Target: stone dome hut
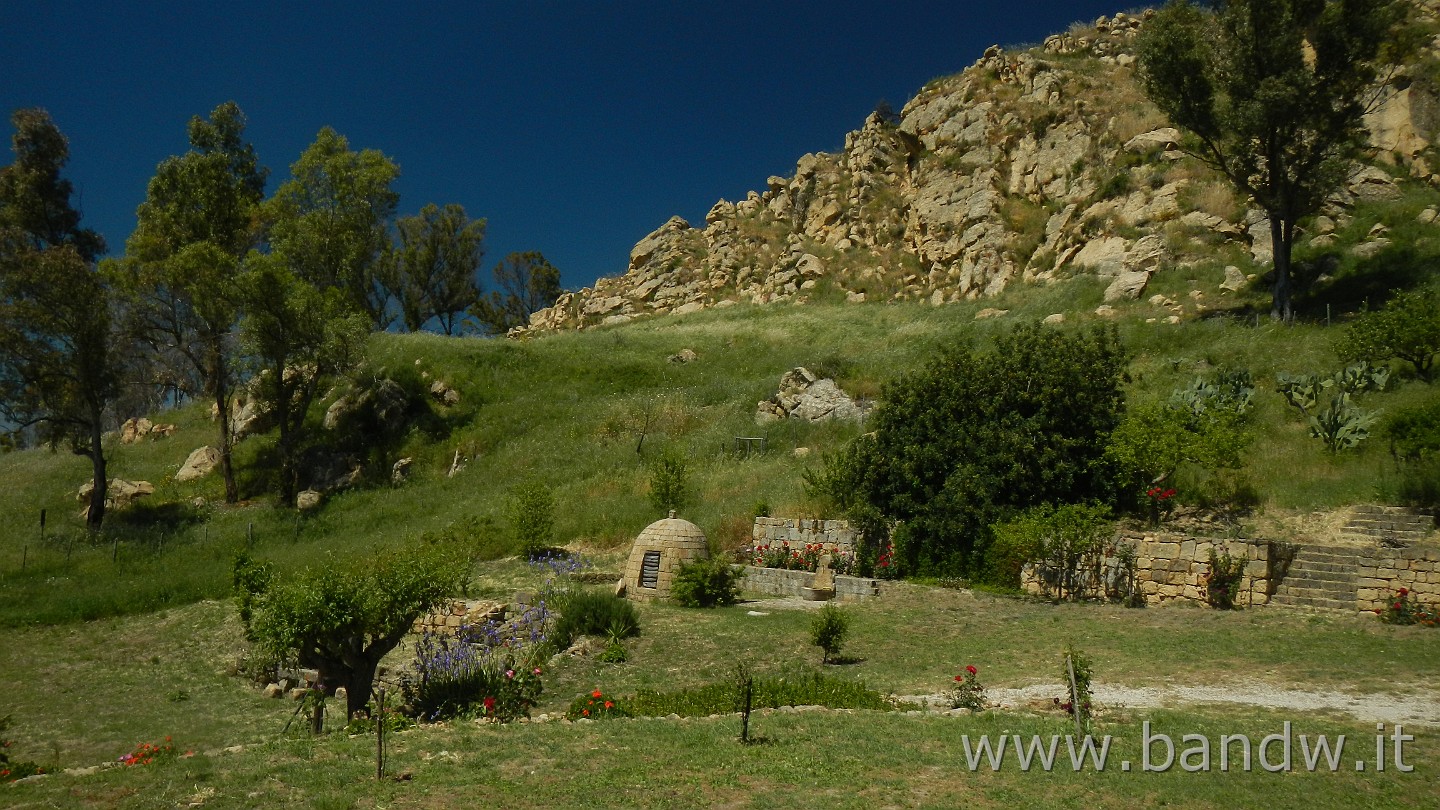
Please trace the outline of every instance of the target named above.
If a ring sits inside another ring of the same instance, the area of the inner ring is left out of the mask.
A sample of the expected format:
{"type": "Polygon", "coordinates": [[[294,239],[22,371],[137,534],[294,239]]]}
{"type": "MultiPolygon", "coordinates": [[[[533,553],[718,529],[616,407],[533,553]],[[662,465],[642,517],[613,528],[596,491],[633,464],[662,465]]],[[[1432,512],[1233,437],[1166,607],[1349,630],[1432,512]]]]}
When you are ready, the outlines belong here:
{"type": "Polygon", "coordinates": [[[676,518],[672,509],[667,518],[654,522],[643,530],[634,541],[623,576],[624,592],[631,598],[645,600],[661,600],[670,598],[673,580],[682,563],[709,557],[707,538],[700,528],[687,520],[676,518]]]}

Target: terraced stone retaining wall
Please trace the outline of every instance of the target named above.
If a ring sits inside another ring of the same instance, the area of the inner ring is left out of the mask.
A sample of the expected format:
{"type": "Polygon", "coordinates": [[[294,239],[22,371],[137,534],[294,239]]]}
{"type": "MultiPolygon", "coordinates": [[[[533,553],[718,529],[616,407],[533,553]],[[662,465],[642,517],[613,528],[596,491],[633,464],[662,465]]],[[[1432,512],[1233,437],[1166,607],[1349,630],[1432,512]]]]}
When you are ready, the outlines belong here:
{"type": "Polygon", "coordinates": [[[792,547],[816,543],[837,546],[843,551],[852,551],[858,534],[846,520],[833,520],[756,517],[752,529],[752,540],[755,545],[775,545],[788,542],[792,547]]]}
{"type": "Polygon", "coordinates": [[[1362,556],[1359,562],[1358,572],[1357,608],[1362,611],[1382,610],[1392,604],[1399,590],[1403,588],[1411,592],[1419,603],[1440,605],[1440,546],[1427,546],[1400,548],[1378,548],[1373,550],[1373,556],[1362,556]]]}
{"type": "MultiPolygon", "coordinates": [[[[1127,566],[1121,548],[1134,548],[1133,588],[1149,604],[1158,604],[1174,600],[1205,601],[1210,550],[1246,561],[1235,601],[1238,606],[1265,604],[1273,590],[1275,566],[1282,565],[1287,553],[1282,544],[1242,539],[1225,540],[1159,533],[1134,536],[1120,536],[1107,552],[1075,574],[1076,592],[1084,598],[1102,599],[1122,596],[1129,591],[1127,566]]],[[[1044,572],[1033,566],[1026,566],[1022,573],[1022,591],[1037,595],[1045,595],[1054,591],[1054,582],[1047,583],[1044,572]]]]}
{"type": "MultiPolygon", "coordinates": [[[[745,576],[741,581],[742,588],[746,591],[762,595],[794,597],[804,597],[804,589],[810,587],[815,576],[813,572],[744,566],[745,576]]],[[[840,575],[835,575],[835,599],[841,601],[856,601],[873,598],[879,594],[878,581],[874,579],[840,575]]]]}

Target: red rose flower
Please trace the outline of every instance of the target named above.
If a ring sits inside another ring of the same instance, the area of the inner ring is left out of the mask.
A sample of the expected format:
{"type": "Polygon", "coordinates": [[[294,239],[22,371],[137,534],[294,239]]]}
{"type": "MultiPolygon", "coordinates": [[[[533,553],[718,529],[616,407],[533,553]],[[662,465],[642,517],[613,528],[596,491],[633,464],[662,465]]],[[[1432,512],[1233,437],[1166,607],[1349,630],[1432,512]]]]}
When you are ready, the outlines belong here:
{"type": "Polygon", "coordinates": [[[972,665],[966,665],[966,671],[971,675],[976,675],[978,672],[977,668],[972,665]]]}
{"type": "Polygon", "coordinates": [[[483,701],[485,712],[488,714],[493,712],[496,701],[494,697],[490,696],[486,696],[483,701]]]}
{"type": "Polygon", "coordinates": [[[1408,589],[1402,587],[1398,592],[1398,596],[1404,597],[1408,595],[1409,593],[1408,589]]]}
{"type": "Polygon", "coordinates": [[[592,697],[597,698],[602,698],[602,691],[597,689],[592,692],[592,697]]]}

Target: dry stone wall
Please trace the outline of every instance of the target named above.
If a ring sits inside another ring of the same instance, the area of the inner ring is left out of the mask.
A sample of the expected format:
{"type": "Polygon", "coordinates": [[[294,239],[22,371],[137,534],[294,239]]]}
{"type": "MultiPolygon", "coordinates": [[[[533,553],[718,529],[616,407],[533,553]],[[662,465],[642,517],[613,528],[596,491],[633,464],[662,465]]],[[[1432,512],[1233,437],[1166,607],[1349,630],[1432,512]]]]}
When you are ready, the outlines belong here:
{"type": "Polygon", "coordinates": [[[1376,548],[1371,555],[1362,557],[1358,571],[1357,610],[1364,611],[1384,610],[1392,604],[1398,591],[1403,588],[1411,592],[1416,600],[1423,604],[1440,604],[1440,546],[1428,545],[1404,548],[1376,548]]]}
{"type": "MultiPolygon", "coordinates": [[[[1178,600],[1204,602],[1206,595],[1205,580],[1209,570],[1209,555],[1212,550],[1218,555],[1227,554],[1246,561],[1235,602],[1239,607],[1265,604],[1273,590],[1278,571],[1286,556],[1286,544],[1242,539],[1225,540],[1159,533],[1120,537],[1116,545],[1134,548],[1134,573],[1137,592],[1151,605],[1178,600]]],[[[1085,598],[1104,598],[1115,589],[1117,580],[1126,576],[1121,556],[1111,553],[1102,557],[1098,570],[1083,573],[1078,581],[1078,594],[1085,598]]],[[[1022,573],[1022,591],[1037,595],[1046,594],[1045,583],[1036,567],[1027,566],[1022,573]]]]}
{"type": "MultiPolygon", "coordinates": [[[[815,576],[813,572],[748,566],[744,566],[745,575],[741,582],[744,590],[752,593],[771,596],[806,598],[806,590],[812,587],[815,576]]],[[[860,601],[876,597],[879,593],[878,581],[874,579],[841,575],[834,575],[835,599],[842,601],[860,601]]]]}
{"type": "Polygon", "coordinates": [[[844,552],[853,551],[857,538],[857,533],[846,520],[829,520],[796,518],[756,517],[752,529],[753,544],[757,546],[787,543],[793,547],[801,547],[811,544],[822,544],[828,547],[833,546],[844,552]]]}

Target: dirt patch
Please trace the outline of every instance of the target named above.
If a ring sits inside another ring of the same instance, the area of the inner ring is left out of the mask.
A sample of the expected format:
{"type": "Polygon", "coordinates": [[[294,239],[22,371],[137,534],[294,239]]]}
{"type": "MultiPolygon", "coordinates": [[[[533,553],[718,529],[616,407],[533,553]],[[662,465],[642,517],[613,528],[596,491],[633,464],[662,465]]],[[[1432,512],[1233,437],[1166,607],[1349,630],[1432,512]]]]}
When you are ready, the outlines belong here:
{"type": "MultiPolygon", "coordinates": [[[[1263,684],[1244,684],[1205,686],[1132,687],[1097,682],[1092,690],[1095,700],[1104,707],[1145,709],[1174,708],[1199,704],[1231,704],[1286,711],[1342,713],[1361,721],[1412,726],[1440,726],[1440,699],[1428,695],[1356,694],[1334,691],[1303,690],[1263,684]]],[[[1045,703],[1065,693],[1065,688],[1058,684],[1033,684],[1022,688],[991,688],[986,691],[992,704],[1001,709],[1023,708],[1036,703],[1045,703]]],[[[935,706],[948,706],[943,695],[904,696],[903,700],[935,706]]]]}

